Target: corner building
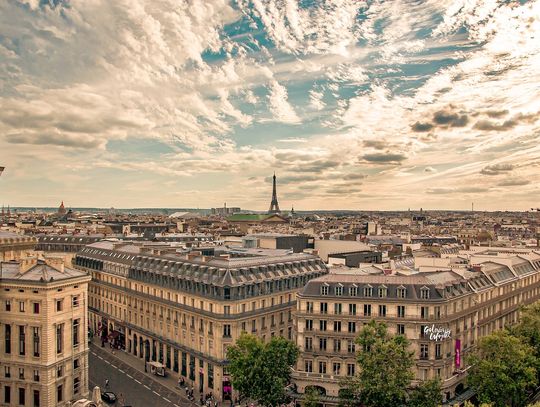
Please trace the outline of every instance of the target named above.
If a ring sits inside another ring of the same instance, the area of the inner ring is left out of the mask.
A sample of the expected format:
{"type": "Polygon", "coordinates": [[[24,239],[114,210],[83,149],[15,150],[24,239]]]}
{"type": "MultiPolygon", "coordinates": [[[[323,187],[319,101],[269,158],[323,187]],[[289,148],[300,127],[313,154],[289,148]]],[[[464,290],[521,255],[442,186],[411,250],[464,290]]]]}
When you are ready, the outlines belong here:
{"type": "Polygon", "coordinates": [[[265,340],[278,335],[293,340],[295,334],[292,313],[296,306],[296,293],[310,280],[328,273],[326,267],[318,257],[306,254],[295,254],[282,250],[243,249],[233,250],[214,248],[212,256],[203,256],[201,252],[178,253],[174,245],[161,243],[101,241],[83,248],[75,260],[76,267],[90,272],[92,276],[89,293],[90,327],[104,336],[111,336],[133,356],[149,361],[160,361],[175,375],[182,376],[199,392],[212,394],[220,400],[234,397],[227,369],[226,348],[233,344],[243,331],[254,334],[265,340]]]}
{"type": "Polygon", "coordinates": [[[415,383],[438,376],[442,382],[443,399],[447,401],[466,391],[465,379],[469,368],[466,364],[466,357],[482,337],[518,321],[520,306],[531,304],[540,299],[540,252],[529,255],[498,257],[464,270],[415,273],[411,275],[386,275],[354,274],[345,270],[332,270],[325,276],[309,281],[299,294],[295,315],[297,323],[297,343],[301,352],[293,377],[299,393],[303,395],[308,387],[315,387],[323,396],[320,401],[326,406],[338,405],[341,380],[358,372],[355,339],[363,325],[373,319],[387,323],[390,334],[404,334],[411,342],[411,349],[415,355],[415,383]]]}
{"type": "Polygon", "coordinates": [[[87,331],[88,315],[86,299],[90,276],[80,271],[64,268],[62,260],[28,259],[1,263],[0,294],[0,406],[29,406],[36,407],[61,406],[88,396],[88,350],[87,331]]]}

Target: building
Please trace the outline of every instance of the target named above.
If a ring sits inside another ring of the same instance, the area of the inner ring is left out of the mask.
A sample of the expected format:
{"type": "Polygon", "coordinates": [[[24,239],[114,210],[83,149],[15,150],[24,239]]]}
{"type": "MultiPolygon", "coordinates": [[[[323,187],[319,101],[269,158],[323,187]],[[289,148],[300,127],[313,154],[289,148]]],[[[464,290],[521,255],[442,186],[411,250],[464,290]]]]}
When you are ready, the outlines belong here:
{"type": "Polygon", "coordinates": [[[62,259],[41,259],[17,255],[15,260],[0,263],[0,359],[2,378],[1,382],[0,404],[14,406],[63,406],[74,401],[88,396],[88,390],[87,291],[90,278],[86,273],[65,267],[62,259]]]}
{"type": "Polygon", "coordinates": [[[266,225],[270,226],[273,225],[286,224],[290,221],[288,219],[276,213],[274,214],[235,214],[227,218],[227,222],[233,226],[235,226],[244,233],[248,232],[250,228],[257,226],[266,225]]]}
{"type": "Polygon", "coordinates": [[[365,250],[361,251],[329,254],[328,257],[328,264],[333,265],[338,265],[340,264],[349,267],[359,267],[361,263],[382,263],[382,253],[378,251],[365,250]]]}
{"type": "Polygon", "coordinates": [[[391,333],[404,335],[412,342],[411,349],[415,354],[415,376],[417,381],[438,377],[442,380],[443,398],[448,401],[465,391],[467,370],[466,357],[480,338],[517,321],[520,307],[540,300],[540,252],[532,252],[526,255],[509,255],[506,259],[496,256],[463,269],[399,275],[363,274],[342,268],[309,282],[298,294],[296,317],[297,344],[302,350],[293,376],[299,393],[304,393],[307,387],[314,386],[324,395],[322,402],[326,405],[337,405],[341,379],[354,375],[358,368],[355,357],[355,339],[363,325],[372,319],[386,322],[391,333]]]}
{"type": "Polygon", "coordinates": [[[276,180],[276,176],[274,172],[273,179],[273,191],[272,198],[268,213],[271,214],[279,214],[281,213],[277,197],[276,180]]]}
{"type": "Polygon", "coordinates": [[[27,256],[32,253],[37,243],[37,239],[33,237],[21,235],[12,232],[0,231],[0,261],[18,260],[27,256]]]}
{"type": "Polygon", "coordinates": [[[247,236],[258,240],[258,247],[269,249],[284,249],[291,250],[296,253],[302,252],[309,247],[309,237],[306,235],[297,235],[277,233],[260,233],[247,236]]]}
{"type": "Polygon", "coordinates": [[[84,247],[75,259],[76,268],[91,272],[92,278],[89,292],[90,326],[104,338],[111,338],[116,346],[123,347],[133,356],[150,361],[161,361],[173,375],[184,378],[202,393],[211,393],[220,400],[231,398],[231,385],[227,370],[226,353],[228,346],[234,343],[243,331],[255,334],[266,340],[273,336],[279,335],[290,339],[294,339],[294,325],[291,312],[296,308],[296,294],[310,279],[322,276],[328,270],[316,256],[300,253],[294,254],[287,250],[269,250],[244,248],[215,250],[213,256],[205,256],[199,251],[179,253],[173,243],[139,242],[119,242],[105,240],[84,247]]]}

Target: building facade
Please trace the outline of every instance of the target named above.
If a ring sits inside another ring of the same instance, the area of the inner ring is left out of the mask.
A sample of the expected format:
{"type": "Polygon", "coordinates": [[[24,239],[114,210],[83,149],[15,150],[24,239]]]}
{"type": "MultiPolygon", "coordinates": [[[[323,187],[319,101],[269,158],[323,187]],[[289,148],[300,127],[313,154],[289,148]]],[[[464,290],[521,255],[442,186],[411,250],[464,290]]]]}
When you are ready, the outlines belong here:
{"type": "Polygon", "coordinates": [[[88,320],[87,301],[88,282],[90,278],[86,273],[64,267],[62,259],[39,259],[35,258],[22,261],[1,262],[0,293],[0,372],[1,382],[0,406],[64,406],[68,403],[88,396],[88,354],[87,327],[88,320]]]}
{"type": "Polygon", "coordinates": [[[390,333],[404,335],[411,341],[411,349],[415,354],[415,374],[416,382],[437,377],[442,380],[443,400],[450,400],[465,390],[465,380],[467,372],[466,357],[480,338],[517,321],[520,307],[540,299],[540,252],[525,256],[516,256],[506,259],[487,260],[468,270],[430,272],[404,276],[356,274],[344,271],[332,272],[322,277],[309,281],[299,294],[295,316],[297,327],[297,344],[302,350],[293,376],[299,393],[304,393],[307,387],[314,386],[323,394],[322,401],[327,405],[337,405],[342,380],[348,376],[354,376],[357,371],[355,339],[364,324],[373,319],[386,322],[390,333]]]}
{"type": "Polygon", "coordinates": [[[125,347],[127,352],[146,361],[160,361],[175,375],[183,377],[201,393],[211,393],[219,400],[234,397],[227,369],[226,350],[244,332],[252,333],[266,340],[279,335],[293,340],[295,334],[292,313],[296,306],[296,293],[311,279],[327,273],[326,267],[317,257],[305,254],[292,254],[287,251],[252,249],[216,252],[212,257],[203,256],[201,252],[177,253],[174,246],[165,243],[121,242],[103,241],[85,247],[75,258],[75,267],[89,271],[92,276],[89,293],[90,325],[103,338],[112,339],[117,346],[125,347]]]}

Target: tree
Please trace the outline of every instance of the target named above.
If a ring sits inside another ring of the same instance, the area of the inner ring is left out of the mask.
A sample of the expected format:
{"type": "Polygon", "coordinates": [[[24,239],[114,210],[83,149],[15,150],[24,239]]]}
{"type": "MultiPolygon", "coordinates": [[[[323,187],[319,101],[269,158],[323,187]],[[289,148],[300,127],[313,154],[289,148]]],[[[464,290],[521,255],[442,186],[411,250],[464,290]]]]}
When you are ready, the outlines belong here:
{"type": "Polygon", "coordinates": [[[533,388],[537,382],[537,374],[536,370],[537,362],[533,348],[516,337],[512,336],[508,331],[498,331],[481,339],[475,352],[468,358],[468,362],[471,366],[468,377],[468,382],[477,392],[479,401],[485,403],[492,403],[496,407],[510,406],[514,407],[526,405],[527,391],[533,388]]]}
{"type": "Polygon", "coordinates": [[[254,336],[243,333],[234,345],[227,350],[227,357],[229,361],[229,370],[233,387],[243,395],[255,400],[263,406],[274,406],[286,400],[285,388],[290,380],[291,368],[296,362],[299,352],[298,347],[292,342],[280,337],[273,337],[270,342],[266,343],[254,336]]]}
{"type": "Polygon", "coordinates": [[[441,393],[441,383],[439,379],[430,379],[432,380],[427,380],[415,387],[410,391],[409,399],[407,404],[412,407],[435,407],[440,405],[442,400],[441,393]]]}
{"type": "Polygon", "coordinates": [[[311,387],[307,388],[304,395],[303,406],[306,407],[317,407],[319,404],[320,399],[320,395],[319,391],[315,388],[314,387],[311,387]]]}
{"type": "Polygon", "coordinates": [[[411,390],[411,385],[414,375],[411,369],[414,363],[414,352],[409,351],[410,342],[403,336],[399,335],[395,336],[390,335],[385,324],[372,320],[369,324],[365,325],[359,334],[357,341],[359,348],[357,355],[357,360],[360,370],[354,378],[343,383],[344,387],[341,398],[341,405],[348,406],[361,404],[367,407],[390,407],[407,405],[436,406],[440,404],[440,383],[436,381],[424,383],[420,388],[411,390]],[[434,396],[430,403],[429,396],[434,396]],[[411,404],[418,402],[422,404],[411,404]]]}
{"type": "Polygon", "coordinates": [[[512,334],[522,339],[526,343],[533,347],[535,352],[535,356],[540,360],[540,301],[539,301],[527,307],[524,307],[520,316],[520,320],[518,324],[511,328],[512,334]]]}

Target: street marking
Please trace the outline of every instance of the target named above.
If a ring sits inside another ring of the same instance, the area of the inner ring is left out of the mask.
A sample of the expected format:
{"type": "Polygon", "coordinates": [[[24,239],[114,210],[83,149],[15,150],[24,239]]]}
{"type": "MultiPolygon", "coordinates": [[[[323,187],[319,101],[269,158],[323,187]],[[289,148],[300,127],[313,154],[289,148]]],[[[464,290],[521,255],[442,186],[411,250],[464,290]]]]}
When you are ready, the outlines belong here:
{"type": "Polygon", "coordinates": [[[171,403],[171,401],[164,397],[162,397],[166,402],[171,403]]]}
{"type": "Polygon", "coordinates": [[[160,396],[160,394],[155,391],[152,391],[155,395],[160,396]]]}
{"type": "Polygon", "coordinates": [[[136,379],[134,379],[138,384],[142,384],[141,381],[140,381],[136,379]]]}
{"type": "Polygon", "coordinates": [[[121,373],[125,373],[125,371],[119,368],[118,369],[121,373]]]}
{"type": "Polygon", "coordinates": [[[110,365],[112,364],[107,360],[104,360],[104,362],[110,365]]]}
{"type": "Polygon", "coordinates": [[[98,358],[102,360],[104,360],[102,356],[98,355],[97,356],[98,358]]]}
{"type": "Polygon", "coordinates": [[[149,390],[151,390],[150,387],[145,384],[144,387],[148,389],[149,390]]]}
{"type": "Polygon", "coordinates": [[[126,374],[128,375],[126,376],[132,379],[133,379],[133,376],[129,375],[131,374],[126,374]]]}
{"type": "Polygon", "coordinates": [[[173,404],[173,406],[177,407],[181,407],[179,405],[175,404],[173,404]]]}

